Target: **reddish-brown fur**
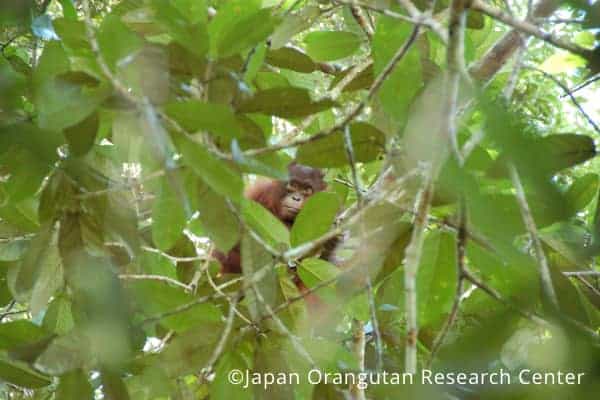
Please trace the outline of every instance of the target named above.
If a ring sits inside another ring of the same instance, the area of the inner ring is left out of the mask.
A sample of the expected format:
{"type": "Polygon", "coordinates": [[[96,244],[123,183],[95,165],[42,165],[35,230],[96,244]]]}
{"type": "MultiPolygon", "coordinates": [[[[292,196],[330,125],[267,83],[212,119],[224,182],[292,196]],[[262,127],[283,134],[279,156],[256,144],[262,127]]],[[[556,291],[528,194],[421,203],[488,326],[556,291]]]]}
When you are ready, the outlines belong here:
{"type": "MultiPolygon", "coordinates": [[[[287,193],[286,188],[287,182],[274,180],[260,180],[247,188],[245,192],[245,197],[261,204],[290,228],[294,221],[284,217],[281,208],[283,200],[287,193]]],[[[289,165],[290,179],[301,184],[312,187],[313,193],[325,190],[327,185],[323,180],[323,174],[320,170],[293,163],[289,165]]],[[[241,273],[241,260],[240,247],[239,243],[226,254],[218,251],[214,251],[214,256],[219,260],[222,266],[221,273],[241,273]]],[[[310,295],[306,298],[308,303],[314,305],[320,301],[317,296],[310,295]]],[[[304,293],[307,289],[299,279],[295,280],[297,287],[304,293]]]]}

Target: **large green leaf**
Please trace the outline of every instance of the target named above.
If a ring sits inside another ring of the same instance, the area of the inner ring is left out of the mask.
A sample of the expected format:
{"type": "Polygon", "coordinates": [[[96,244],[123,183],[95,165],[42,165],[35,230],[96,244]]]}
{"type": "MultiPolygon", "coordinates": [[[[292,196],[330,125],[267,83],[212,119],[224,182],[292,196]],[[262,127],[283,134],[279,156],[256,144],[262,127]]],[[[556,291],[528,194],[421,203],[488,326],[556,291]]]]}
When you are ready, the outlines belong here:
{"type": "Polygon", "coordinates": [[[291,245],[295,247],[304,243],[318,238],[328,232],[333,226],[336,215],[340,207],[339,197],[334,193],[328,192],[319,192],[310,197],[303,206],[299,214],[296,218],[290,234],[290,239],[291,245]]]}
{"type": "MultiPolygon", "coordinates": [[[[304,164],[322,168],[331,167],[340,167],[348,164],[348,159],[344,139],[344,132],[337,131],[327,136],[308,143],[299,148],[296,157],[299,162],[304,164]]],[[[369,162],[374,160],[383,152],[385,144],[385,134],[369,124],[362,122],[357,122],[350,125],[350,133],[355,159],[357,162],[369,162]]]]}
{"type": "Polygon", "coordinates": [[[6,59],[0,59],[0,88],[2,88],[3,95],[0,99],[0,107],[6,111],[13,108],[17,109],[22,103],[21,96],[24,96],[27,82],[25,76],[15,71],[6,59]]]}
{"type": "Polygon", "coordinates": [[[347,57],[355,53],[360,47],[362,41],[360,36],[350,32],[338,31],[316,31],[308,34],[304,39],[306,46],[307,53],[314,59],[318,61],[331,61],[347,57]]]}
{"type": "Polygon", "coordinates": [[[93,389],[85,373],[80,370],[75,370],[60,377],[60,380],[56,392],[56,400],[70,400],[76,398],[88,399],[93,397],[93,389]]]}
{"type": "MultiPolygon", "coordinates": [[[[309,288],[313,288],[321,283],[329,281],[335,278],[340,273],[340,269],[334,265],[324,260],[313,258],[307,258],[302,261],[297,270],[297,272],[303,283],[309,288]]],[[[335,282],[321,288],[316,291],[319,297],[329,302],[335,302],[336,298],[335,288],[335,282]]]]}
{"type": "MultiPolygon", "coordinates": [[[[154,317],[173,310],[181,306],[194,302],[194,297],[181,289],[163,282],[146,280],[147,281],[132,281],[128,285],[135,302],[141,310],[145,317],[154,317]]],[[[164,326],[177,332],[182,332],[203,324],[210,323],[219,322],[222,317],[221,311],[212,303],[207,302],[197,304],[184,311],[164,318],[159,321],[164,326]]]]}
{"type": "Polygon", "coordinates": [[[195,173],[217,193],[228,198],[234,202],[238,202],[242,194],[244,184],[240,173],[227,163],[217,158],[201,145],[187,138],[180,138],[178,142],[178,147],[182,154],[184,159],[184,163],[190,166],[195,173]]]}
{"type": "Polygon", "coordinates": [[[55,264],[60,262],[56,246],[57,240],[57,231],[52,224],[46,224],[31,242],[27,252],[19,266],[15,280],[15,292],[19,295],[27,295],[34,287],[34,286],[47,267],[53,269],[55,264]]]}
{"type": "Polygon", "coordinates": [[[227,205],[226,200],[208,187],[203,185],[198,196],[198,209],[200,213],[198,217],[205,232],[214,242],[217,248],[225,252],[229,250],[239,242],[240,234],[239,222],[237,217],[227,205]]]}
{"type": "Polygon", "coordinates": [[[242,18],[228,30],[224,32],[217,43],[217,54],[219,58],[227,57],[237,54],[258,44],[269,36],[278,22],[278,18],[273,16],[271,9],[266,8],[260,10],[246,18],[242,18]]]}
{"type": "Polygon", "coordinates": [[[49,335],[43,329],[29,321],[25,320],[16,320],[18,321],[7,322],[0,324],[0,350],[10,350],[15,349],[21,346],[37,342],[47,337],[49,335]]]}
{"type": "Polygon", "coordinates": [[[438,326],[450,311],[456,292],[457,273],[455,236],[451,233],[438,231],[433,233],[426,238],[422,252],[422,257],[417,278],[417,289],[419,301],[419,322],[421,326],[438,326]]]}
{"type": "Polygon", "coordinates": [[[103,21],[98,33],[98,43],[105,61],[111,69],[115,69],[122,60],[129,58],[142,48],[143,42],[140,37],[128,29],[126,25],[122,22],[119,17],[112,15],[108,15],[103,21]]]}
{"type": "Polygon", "coordinates": [[[184,207],[170,182],[166,178],[162,180],[160,192],[157,199],[154,203],[152,217],[153,217],[152,232],[153,241],[159,249],[166,251],[173,247],[178,240],[183,234],[186,223],[186,215],[184,207]]]}
{"type": "Polygon", "coordinates": [[[35,389],[46,387],[52,383],[51,378],[41,374],[30,368],[24,363],[13,361],[0,359],[0,380],[11,383],[17,386],[26,388],[35,389]]]}
{"type": "Polygon", "coordinates": [[[109,96],[110,92],[106,86],[92,87],[86,87],[70,81],[68,76],[58,76],[41,84],[36,91],[35,103],[38,111],[38,123],[41,128],[52,130],[61,130],[79,123],[95,111],[104,100],[109,96]]]}
{"type": "MultiPolygon", "coordinates": [[[[419,52],[414,45],[398,63],[384,82],[379,92],[379,98],[385,111],[392,118],[399,121],[405,120],[409,105],[422,86],[421,65],[419,58],[419,52]]],[[[372,48],[375,76],[381,73],[395,54],[406,42],[413,28],[410,24],[388,17],[380,17],[378,21],[373,39],[372,48]]]]}
{"type": "Polygon", "coordinates": [[[215,16],[211,20],[208,27],[210,42],[210,50],[209,52],[212,57],[217,58],[219,54],[219,49],[226,35],[231,32],[235,32],[235,27],[239,22],[248,18],[260,11],[262,4],[262,0],[232,0],[222,4],[215,16]]]}
{"type": "Polygon", "coordinates": [[[593,173],[589,173],[576,179],[567,190],[566,197],[573,212],[577,212],[583,210],[596,196],[600,183],[599,176],[593,173]]]}
{"type": "Polygon", "coordinates": [[[253,97],[241,103],[238,107],[239,111],[245,113],[261,113],[286,118],[296,118],[308,116],[330,108],[336,106],[335,102],[331,100],[327,100],[313,101],[308,90],[295,87],[278,87],[259,91],[253,97]]]}
{"type": "Polygon", "coordinates": [[[239,124],[236,117],[231,108],[223,104],[207,103],[195,100],[188,100],[186,101],[167,104],[165,107],[167,114],[181,124],[183,128],[192,133],[205,130],[215,135],[228,139],[239,137],[242,135],[242,129],[239,124]]]}
{"type": "Polygon", "coordinates": [[[268,210],[258,203],[251,200],[243,200],[242,215],[247,224],[264,240],[272,246],[277,247],[281,247],[282,244],[288,246],[290,241],[289,232],[286,226],[268,210]]]}
{"type": "Polygon", "coordinates": [[[321,11],[317,5],[312,5],[308,4],[299,11],[295,13],[290,13],[285,16],[283,20],[274,31],[271,37],[271,48],[276,50],[284,46],[297,34],[309,27],[314,20],[316,18],[320,15],[321,11]]]}
{"type": "Polygon", "coordinates": [[[207,6],[205,0],[200,0],[192,2],[185,0],[168,1],[156,0],[152,0],[152,6],[154,7],[156,20],[171,36],[176,42],[196,56],[201,57],[205,55],[208,50],[208,33],[206,24],[207,18],[207,6]]]}
{"type": "Polygon", "coordinates": [[[316,70],[316,64],[310,57],[301,51],[293,47],[285,47],[275,50],[271,49],[267,54],[266,61],[270,64],[277,67],[284,68],[303,73],[310,73],[316,70]]]}

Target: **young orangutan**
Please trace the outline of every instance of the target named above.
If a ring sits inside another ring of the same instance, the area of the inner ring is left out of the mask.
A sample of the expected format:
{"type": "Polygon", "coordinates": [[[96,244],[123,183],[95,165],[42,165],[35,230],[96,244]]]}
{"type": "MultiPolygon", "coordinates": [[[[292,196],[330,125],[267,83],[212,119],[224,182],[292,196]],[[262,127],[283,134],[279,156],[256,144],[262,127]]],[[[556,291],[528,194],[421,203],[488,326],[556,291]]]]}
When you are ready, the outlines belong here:
{"type": "MultiPolygon", "coordinates": [[[[290,229],[296,217],[302,208],[306,200],[315,193],[325,190],[327,186],[323,179],[324,174],[321,170],[292,162],[288,167],[289,177],[288,181],[270,180],[264,180],[254,183],[246,191],[244,196],[259,203],[267,209],[290,229]]],[[[241,260],[240,245],[238,244],[226,254],[216,250],[213,254],[222,264],[221,273],[241,273],[241,260]]],[[[301,281],[296,277],[295,283],[302,292],[307,290],[301,281]]],[[[317,297],[309,295],[306,300],[310,303],[319,301],[317,297]]]]}

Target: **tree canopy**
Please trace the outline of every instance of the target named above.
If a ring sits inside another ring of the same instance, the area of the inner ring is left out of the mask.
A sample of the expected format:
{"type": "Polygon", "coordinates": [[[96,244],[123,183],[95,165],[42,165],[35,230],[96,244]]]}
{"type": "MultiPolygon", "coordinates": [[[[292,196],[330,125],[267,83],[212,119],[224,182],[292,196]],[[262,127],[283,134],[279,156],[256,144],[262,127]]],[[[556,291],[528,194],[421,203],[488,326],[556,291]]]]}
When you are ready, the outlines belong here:
{"type": "Polygon", "coordinates": [[[479,399],[596,398],[600,392],[600,163],[595,159],[600,120],[600,1],[586,0],[171,0],[1,0],[0,5],[0,399],[319,399],[375,399],[422,398],[479,399]],[[290,229],[261,205],[244,197],[244,188],[261,178],[286,180],[291,161],[323,170],[328,187],[308,200],[290,229]],[[242,274],[223,274],[212,252],[227,252],[239,244],[242,256],[242,274]],[[502,372],[511,377],[510,383],[448,380],[457,374],[480,377],[502,372]],[[412,383],[358,381],[385,374],[416,374],[412,383]],[[578,375],[575,383],[533,384],[547,382],[559,373],[578,375]],[[333,262],[318,257],[333,238],[338,242],[333,262]],[[446,381],[423,381],[426,372],[444,374],[446,381]],[[322,303],[317,311],[307,305],[306,297],[316,295],[322,303]]]}

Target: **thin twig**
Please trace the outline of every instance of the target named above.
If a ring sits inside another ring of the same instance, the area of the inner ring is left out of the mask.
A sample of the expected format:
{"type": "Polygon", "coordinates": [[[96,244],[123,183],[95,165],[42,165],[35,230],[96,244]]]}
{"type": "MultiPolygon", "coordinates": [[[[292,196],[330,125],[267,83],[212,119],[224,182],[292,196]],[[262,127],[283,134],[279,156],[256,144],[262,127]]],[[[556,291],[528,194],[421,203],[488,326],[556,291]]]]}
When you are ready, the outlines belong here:
{"type": "Polygon", "coordinates": [[[509,163],[509,169],[512,182],[515,189],[517,201],[520,208],[522,217],[533,245],[539,269],[543,290],[551,304],[558,310],[559,304],[552,280],[549,265],[540,240],[535,222],[526,198],[525,191],[523,187],[517,170],[513,163],[509,163]]]}
{"type": "Polygon", "coordinates": [[[16,304],[16,300],[11,300],[4,310],[0,315],[0,323],[6,316],[13,315],[10,313],[13,313],[12,309],[16,304]]]}
{"type": "MultiPolygon", "coordinates": [[[[600,80],[600,74],[596,76],[587,80],[580,84],[569,90],[569,93],[572,94],[580,90],[597,81],[600,80]]],[[[562,98],[567,96],[570,94],[564,94],[560,97],[562,98]]]]}
{"type": "Polygon", "coordinates": [[[562,273],[566,276],[600,276],[600,271],[566,271],[562,273]]]}
{"type": "Polygon", "coordinates": [[[465,261],[467,238],[467,211],[464,198],[461,199],[460,214],[460,225],[458,230],[456,250],[457,248],[457,282],[455,295],[452,307],[450,313],[443,326],[433,343],[429,360],[429,367],[433,361],[438,351],[456,320],[458,313],[460,304],[462,300],[465,275],[465,261]]]}
{"type": "Polygon", "coordinates": [[[600,133],[600,128],[594,121],[586,112],[569,89],[565,84],[564,84],[557,78],[551,74],[538,68],[531,66],[524,66],[524,68],[537,72],[541,74],[545,77],[552,80],[556,84],[560,87],[571,100],[576,107],[597,133],[600,133]]]}
{"type": "Polygon", "coordinates": [[[366,278],[367,290],[367,296],[369,304],[369,310],[370,316],[373,332],[373,336],[375,344],[375,369],[378,373],[383,370],[383,347],[380,329],[378,320],[377,316],[377,312],[371,277],[367,274],[366,278]]]}
{"type": "Polygon", "coordinates": [[[362,191],[362,186],[359,180],[355,163],[356,163],[353,146],[352,139],[350,131],[350,126],[346,124],[344,131],[344,146],[349,165],[350,165],[351,173],[353,184],[357,199],[358,207],[362,207],[363,200],[362,191]]]}
{"type": "Polygon", "coordinates": [[[360,26],[368,40],[371,41],[374,33],[372,28],[368,21],[364,15],[360,7],[356,5],[350,5],[349,7],[352,15],[356,22],[360,26]]]}
{"type": "Polygon", "coordinates": [[[469,271],[465,269],[464,274],[465,278],[474,285],[488,295],[497,301],[514,310],[527,319],[538,324],[542,326],[549,326],[548,322],[542,318],[532,313],[514,305],[513,303],[507,300],[499,293],[493,288],[478,279],[469,271]]]}
{"type": "Polygon", "coordinates": [[[290,339],[292,345],[296,350],[309,364],[311,368],[315,368],[316,364],[312,357],[305,348],[302,344],[297,336],[293,334],[275,313],[271,306],[267,303],[262,295],[259,290],[255,282],[252,282],[251,287],[258,301],[260,302],[267,312],[267,313],[281,331],[286,336],[290,339]]]}
{"type": "Polygon", "coordinates": [[[124,280],[147,280],[160,281],[168,283],[184,289],[186,291],[190,292],[190,287],[187,285],[175,279],[166,276],[158,275],[134,274],[118,274],[119,279],[124,280]]]}
{"type": "Polygon", "coordinates": [[[236,313],[235,313],[237,305],[241,297],[241,292],[230,301],[230,307],[227,318],[225,326],[218,342],[213,351],[209,360],[203,370],[208,373],[212,372],[215,364],[223,353],[226,344],[230,337],[236,313]]]}
{"type": "Polygon", "coordinates": [[[600,291],[589,282],[582,276],[581,275],[577,275],[574,277],[584,284],[584,286],[585,286],[597,296],[600,297],[600,291]]]}

